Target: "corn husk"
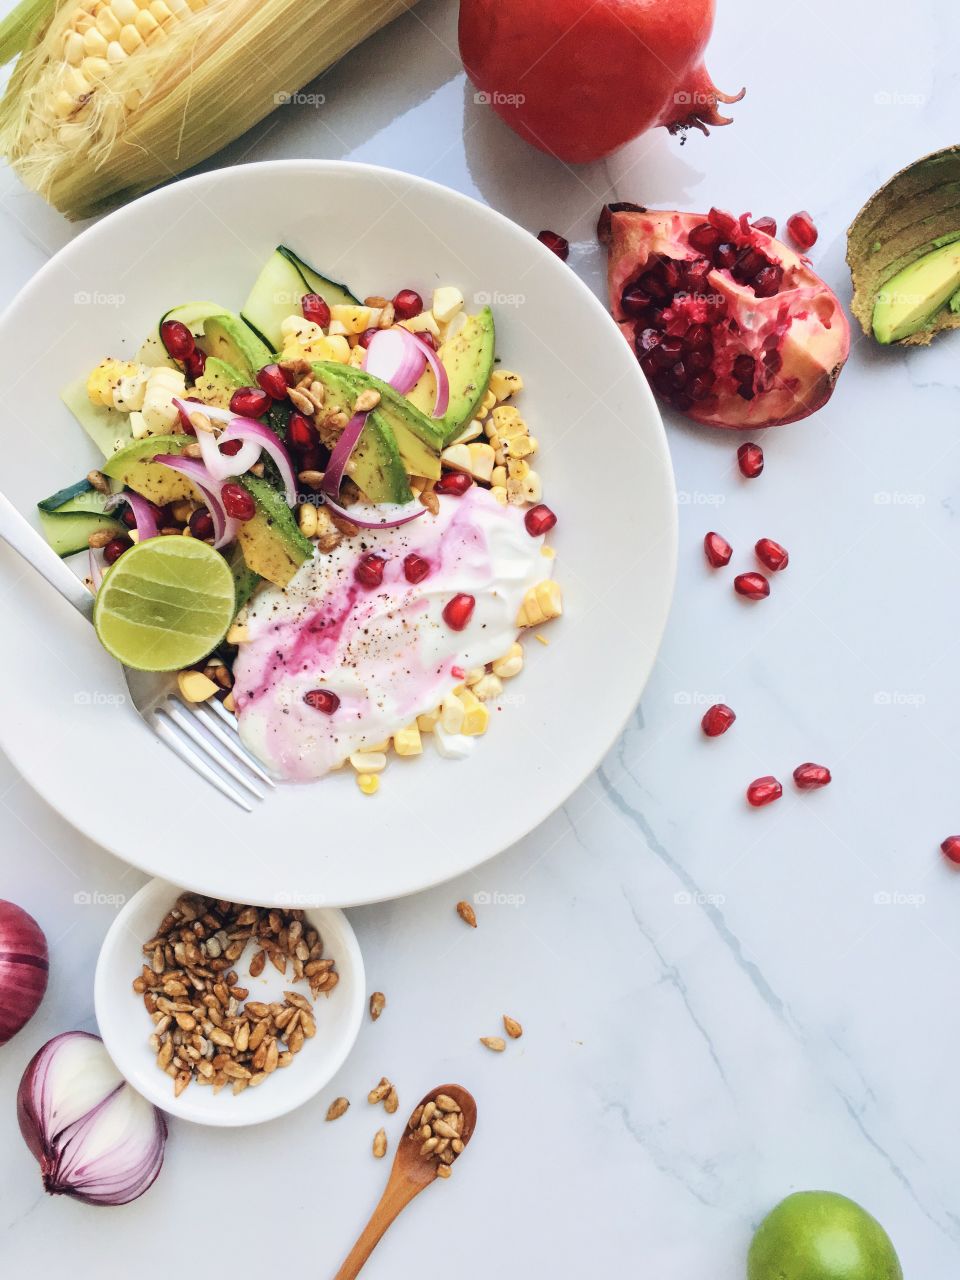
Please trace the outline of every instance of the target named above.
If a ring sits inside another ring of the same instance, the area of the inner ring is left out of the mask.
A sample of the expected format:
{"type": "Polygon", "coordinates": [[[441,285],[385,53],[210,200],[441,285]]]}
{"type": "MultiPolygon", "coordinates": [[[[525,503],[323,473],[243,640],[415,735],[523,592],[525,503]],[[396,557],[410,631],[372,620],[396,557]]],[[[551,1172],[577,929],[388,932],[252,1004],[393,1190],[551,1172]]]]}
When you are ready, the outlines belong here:
{"type": "Polygon", "coordinates": [[[414,4],[417,0],[205,0],[167,0],[183,9],[144,45],[116,64],[85,72],[91,91],[75,93],[73,108],[64,108],[64,87],[77,84],[63,53],[73,32],[88,25],[108,0],[25,0],[0,26],[0,62],[20,54],[0,107],[0,150],[24,182],[72,219],[92,216],[133,197],[195,165],[257,123],[360,42],[414,4]]]}

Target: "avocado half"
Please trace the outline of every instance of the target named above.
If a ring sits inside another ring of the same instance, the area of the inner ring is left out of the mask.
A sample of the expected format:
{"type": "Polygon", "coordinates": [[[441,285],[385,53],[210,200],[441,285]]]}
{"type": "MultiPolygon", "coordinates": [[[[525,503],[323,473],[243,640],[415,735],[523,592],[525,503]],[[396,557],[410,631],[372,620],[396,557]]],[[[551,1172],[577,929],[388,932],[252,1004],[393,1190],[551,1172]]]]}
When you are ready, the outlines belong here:
{"type": "Polygon", "coordinates": [[[940,330],[960,327],[960,145],[929,154],[897,173],[867,201],[848,230],[847,261],[851,270],[854,289],[851,308],[865,332],[882,344],[927,345],[940,330]]]}

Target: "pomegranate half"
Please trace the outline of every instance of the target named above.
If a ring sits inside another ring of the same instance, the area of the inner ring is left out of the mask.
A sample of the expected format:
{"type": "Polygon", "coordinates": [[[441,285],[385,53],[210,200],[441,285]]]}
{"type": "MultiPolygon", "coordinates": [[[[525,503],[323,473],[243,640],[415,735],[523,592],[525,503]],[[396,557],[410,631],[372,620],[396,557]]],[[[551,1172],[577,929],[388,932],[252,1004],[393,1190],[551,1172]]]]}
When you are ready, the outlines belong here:
{"type": "Polygon", "coordinates": [[[612,312],[657,394],[685,415],[710,426],[740,429],[779,425],[802,419],[823,406],[829,398],[849,353],[849,324],[838,299],[804,259],[780,241],[751,225],[748,213],[739,218],[714,208],[706,215],[645,209],[638,205],[616,204],[604,207],[597,232],[609,251],[608,279],[612,312]]]}

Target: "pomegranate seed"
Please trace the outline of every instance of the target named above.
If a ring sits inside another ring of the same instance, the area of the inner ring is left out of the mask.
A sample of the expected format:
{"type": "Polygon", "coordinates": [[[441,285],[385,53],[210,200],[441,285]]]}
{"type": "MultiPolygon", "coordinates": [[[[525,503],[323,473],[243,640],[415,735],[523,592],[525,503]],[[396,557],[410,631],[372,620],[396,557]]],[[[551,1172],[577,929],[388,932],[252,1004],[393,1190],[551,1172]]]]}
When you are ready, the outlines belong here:
{"type": "Polygon", "coordinates": [[[749,804],[754,807],[762,807],[780,798],[783,791],[781,783],[773,776],[768,775],[759,778],[750,783],[746,791],[746,797],[749,804]]]}
{"type": "Polygon", "coordinates": [[[720,210],[712,206],[707,216],[709,223],[718,228],[724,235],[728,235],[735,231],[739,225],[737,220],[733,215],[726,211],[720,210]]]}
{"type": "Polygon", "coordinates": [[[756,362],[754,358],[748,354],[744,353],[736,357],[733,363],[733,375],[738,381],[745,382],[751,382],[755,373],[756,362]]]}
{"type": "Polygon", "coordinates": [[[751,224],[753,228],[775,238],[777,231],[777,223],[775,219],[769,216],[764,216],[757,219],[751,224]]]}
{"type": "MultiPolygon", "coordinates": [[[[192,436],[196,436],[196,431],[183,408],[178,406],[178,413],[181,424],[185,433],[192,436]]],[[[203,404],[197,397],[185,397],[185,402],[193,404],[203,404]]]]}
{"type": "Polygon", "coordinates": [[[360,560],[354,570],[354,576],[357,582],[369,589],[377,588],[382,581],[386,560],[370,552],[360,560]]]}
{"type": "Polygon", "coordinates": [[[314,446],[298,451],[297,460],[301,471],[322,471],[325,464],[325,459],[319,447],[314,446]]]}
{"type": "Polygon", "coordinates": [[[762,473],[764,466],[764,458],[762,448],[757,444],[749,442],[740,445],[737,452],[738,463],[741,473],[747,478],[755,478],[762,473]]]}
{"type": "Polygon", "coordinates": [[[808,762],[800,765],[793,771],[794,784],[801,790],[813,790],[827,785],[833,780],[829,769],[824,766],[808,762]]]}
{"type": "Polygon", "coordinates": [[[726,566],[732,557],[732,548],[730,543],[717,532],[708,532],[704,538],[704,551],[709,564],[715,568],[726,566]]]}
{"type": "Polygon", "coordinates": [[[739,254],[735,265],[738,276],[747,280],[752,280],[767,264],[766,258],[754,248],[748,248],[739,254]]]}
{"type": "Polygon", "coordinates": [[[312,424],[302,413],[294,412],[289,417],[287,436],[291,444],[295,449],[300,450],[311,448],[316,445],[317,438],[312,424]]]}
{"type": "Polygon", "coordinates": [[[166,320],[160,326],[160,336],[166,350],[171,357],[177,360],[185,360],[196,350],[196,343],[193,335],[188,327],[180,321],[172,320],[166,320]]]}
{"type": "Polygon", "coordinates": [[[434,491],[440,494],[451,496],[462,496],[473,484],[472,477],[466,473],[452,472],[446,472],[435,482],[434,491]]]}
{"type": "Polygon", "coordinates": [[[623,291],[621,298],[621,306],[626,314],[633,317],[639,317],[650,304],[650,297],[638,286],[632,286],[623,291]]]}
{"type": "Polygon", "coordinates": [[[230,411],[240,416],[256,419],[266,414],[271,404],[271,398],[265,391],[258,387],[242,387],[235,391],[231,397],[229,404],[230,411]]]}
{"type": "Polygon", "coordinates": [[[305,319],[325,328],[329,325],[331,318],[330,308],[326,302],[318,293],[307,293],[301,297],[301,310],[305,319]]]}
{"type": "Polygon", "coordinates": [[[752,572],[736,575],[734,582],[734,590],[739,594],[751,600],[759,600],[769,596],[770,592],[769,582],[763,574],[752,572]]]}
{"type": "Polygon", "coordinates": [[[257,374],[256,380],[259,387],[275,400],[282,400],[286,398],[288,387],[285,375],[276,363],[264,366],[257,374]]]}
{"type": "Polygon", "coordinates": [[[395,315],[397,320],[410,319],[420,314],[423,310],[423,301],[421,297],[415,290],[403,289],[396,294],[393,300],[395,315]]]}
{"type": "Polygon", "coordinates": [[[774,572],[780,571],[786,568],[789,562],[789,554],[783,546],[769,538],[761,538],[755,545],[755,551],[758,559],[770,570],[774,572]]]}
{"type": "Polygon", "coordinates": [[[458,593],[445,605],[442,614],[444,620],[451,629],[457,631],[462,631],[469,623],[474,611],[476,601],[474,596],[466,593],[458,593]]]}
{"type": "Polygon", "coordinates": [[[787,231],[794,244],[805,254],[816,242],[818,238],[818,232],[810,214],[804,209],[788,217],[786,224],[787,231]]]}
{"type": "Polygon", "coordinates": [[[529,534],[534,537],[542,535],[555,527],[557,523],[557,516],[551,509],[544,504],[538,504],[527,511],[524,518],[525,526],[529,534]]]}
{"type": "Polygon", "coordinates": [[[941,850],[947,859],[954,863],[960,864],[960,836],[953,835],[946,838],[940,845],[941,850]]]}
{"type": "Polygon", "coordinates": [[[105,562],[109,565],[113,565],[128,548],[133,545],[131,540],[126,534],[121,534],[106,544],[103,551],[105,562]]]}
{"type": "Polygon", "coordinates": [[[195,348],[192,352],[185,357],[184,364],[185,371],[189,378],[195,382],[203,375],[205,367],[206,354],[198,348],[195,348]]]}
{"type": "Polygon", "coordinates": [[[201,507],[192,513],[189,520],[189,527],[192,535],[201,540],[207,540],[213,538],[215,532],[213,519],[208,509],[201,507]]]}
{"type": "Polygon", "coordinates": [[[230,482],[222,486],[220,495],[225,512],[232,518],[245,522],[251,519],[256,513],[256,503],[254,497],[240,484],[230,482]]]}
{"type": "Polygon", "coordinates": [[[694,227],[689,233],[687,238],[690,245],[700,253],[712,256],[723,238],[722,232],[707,221],[694,227]]]}
{"type": "Polygon", "coordinates": [[[736,713],[728,706],[722,703],[711,706],[705,713],[701,721],[702,730],[706,736],[711,737],[719,736],[727,732],[736,719],[736,713]]]}
{"type": "Polygon", "coordinates": [[[551,230],[543,230],[538,233],[537,239],[561,259],[565,262],[569,255],[569,241],[551,230]]]}
{"type": "Polygon", "coordinates": [[[221,453],[227,456],[234,456],[239,452],[243,445],[243,440],[236,439],[223,442],[219,447],[221,453]]]}
{"type": "Polygon", "coordinates": [[[718,247],[715,254],[715,260],[718,267],[729,269],[733,266],[738,256],[738,252],[735,245],[730,242],[723,242],[718,247]]]}
{"type": "Polygon", "coordinates": [[[369,347],[371,341],[378,331],[376,328],[368,328],[361,333],[359,340],[359,345],[365,349],[369,347]]]}
{"type": "Polygon", "coordinates": [[[315,689],[307,692],[304,696],[304,702],[313,709],[330,716],[339,708],[341,700],[337,694],[330,690],[324,689],[315,689]]]}
{"type": "Polygon", "coordinates": [[[429,574],[431,570],[430,563],[417,553],[409,553],[404,560],[404,575],[408,581],[415,584],[424,580],[429,574]]]}
{"type": "Polygon", "coordinates": [[[773,296],[779,292],[783,277],[782,268],[775,264],[768,264],[757,273],[752,282],[752,286],[757,297],[768,297],[773,296]]]}

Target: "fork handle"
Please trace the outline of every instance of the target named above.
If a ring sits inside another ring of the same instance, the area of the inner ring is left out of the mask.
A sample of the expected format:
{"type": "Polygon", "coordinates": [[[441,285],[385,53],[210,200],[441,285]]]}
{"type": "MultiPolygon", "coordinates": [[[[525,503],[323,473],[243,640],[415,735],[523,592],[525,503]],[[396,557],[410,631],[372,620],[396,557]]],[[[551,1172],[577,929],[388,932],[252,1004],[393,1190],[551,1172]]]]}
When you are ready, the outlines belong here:
{"type": "Polygon", "coordinates": [[[94,601],[93,595],[57,554],[2,493],[0,496],[0,538],[15,551],[88,620],[92,618],[94,601]]]}

